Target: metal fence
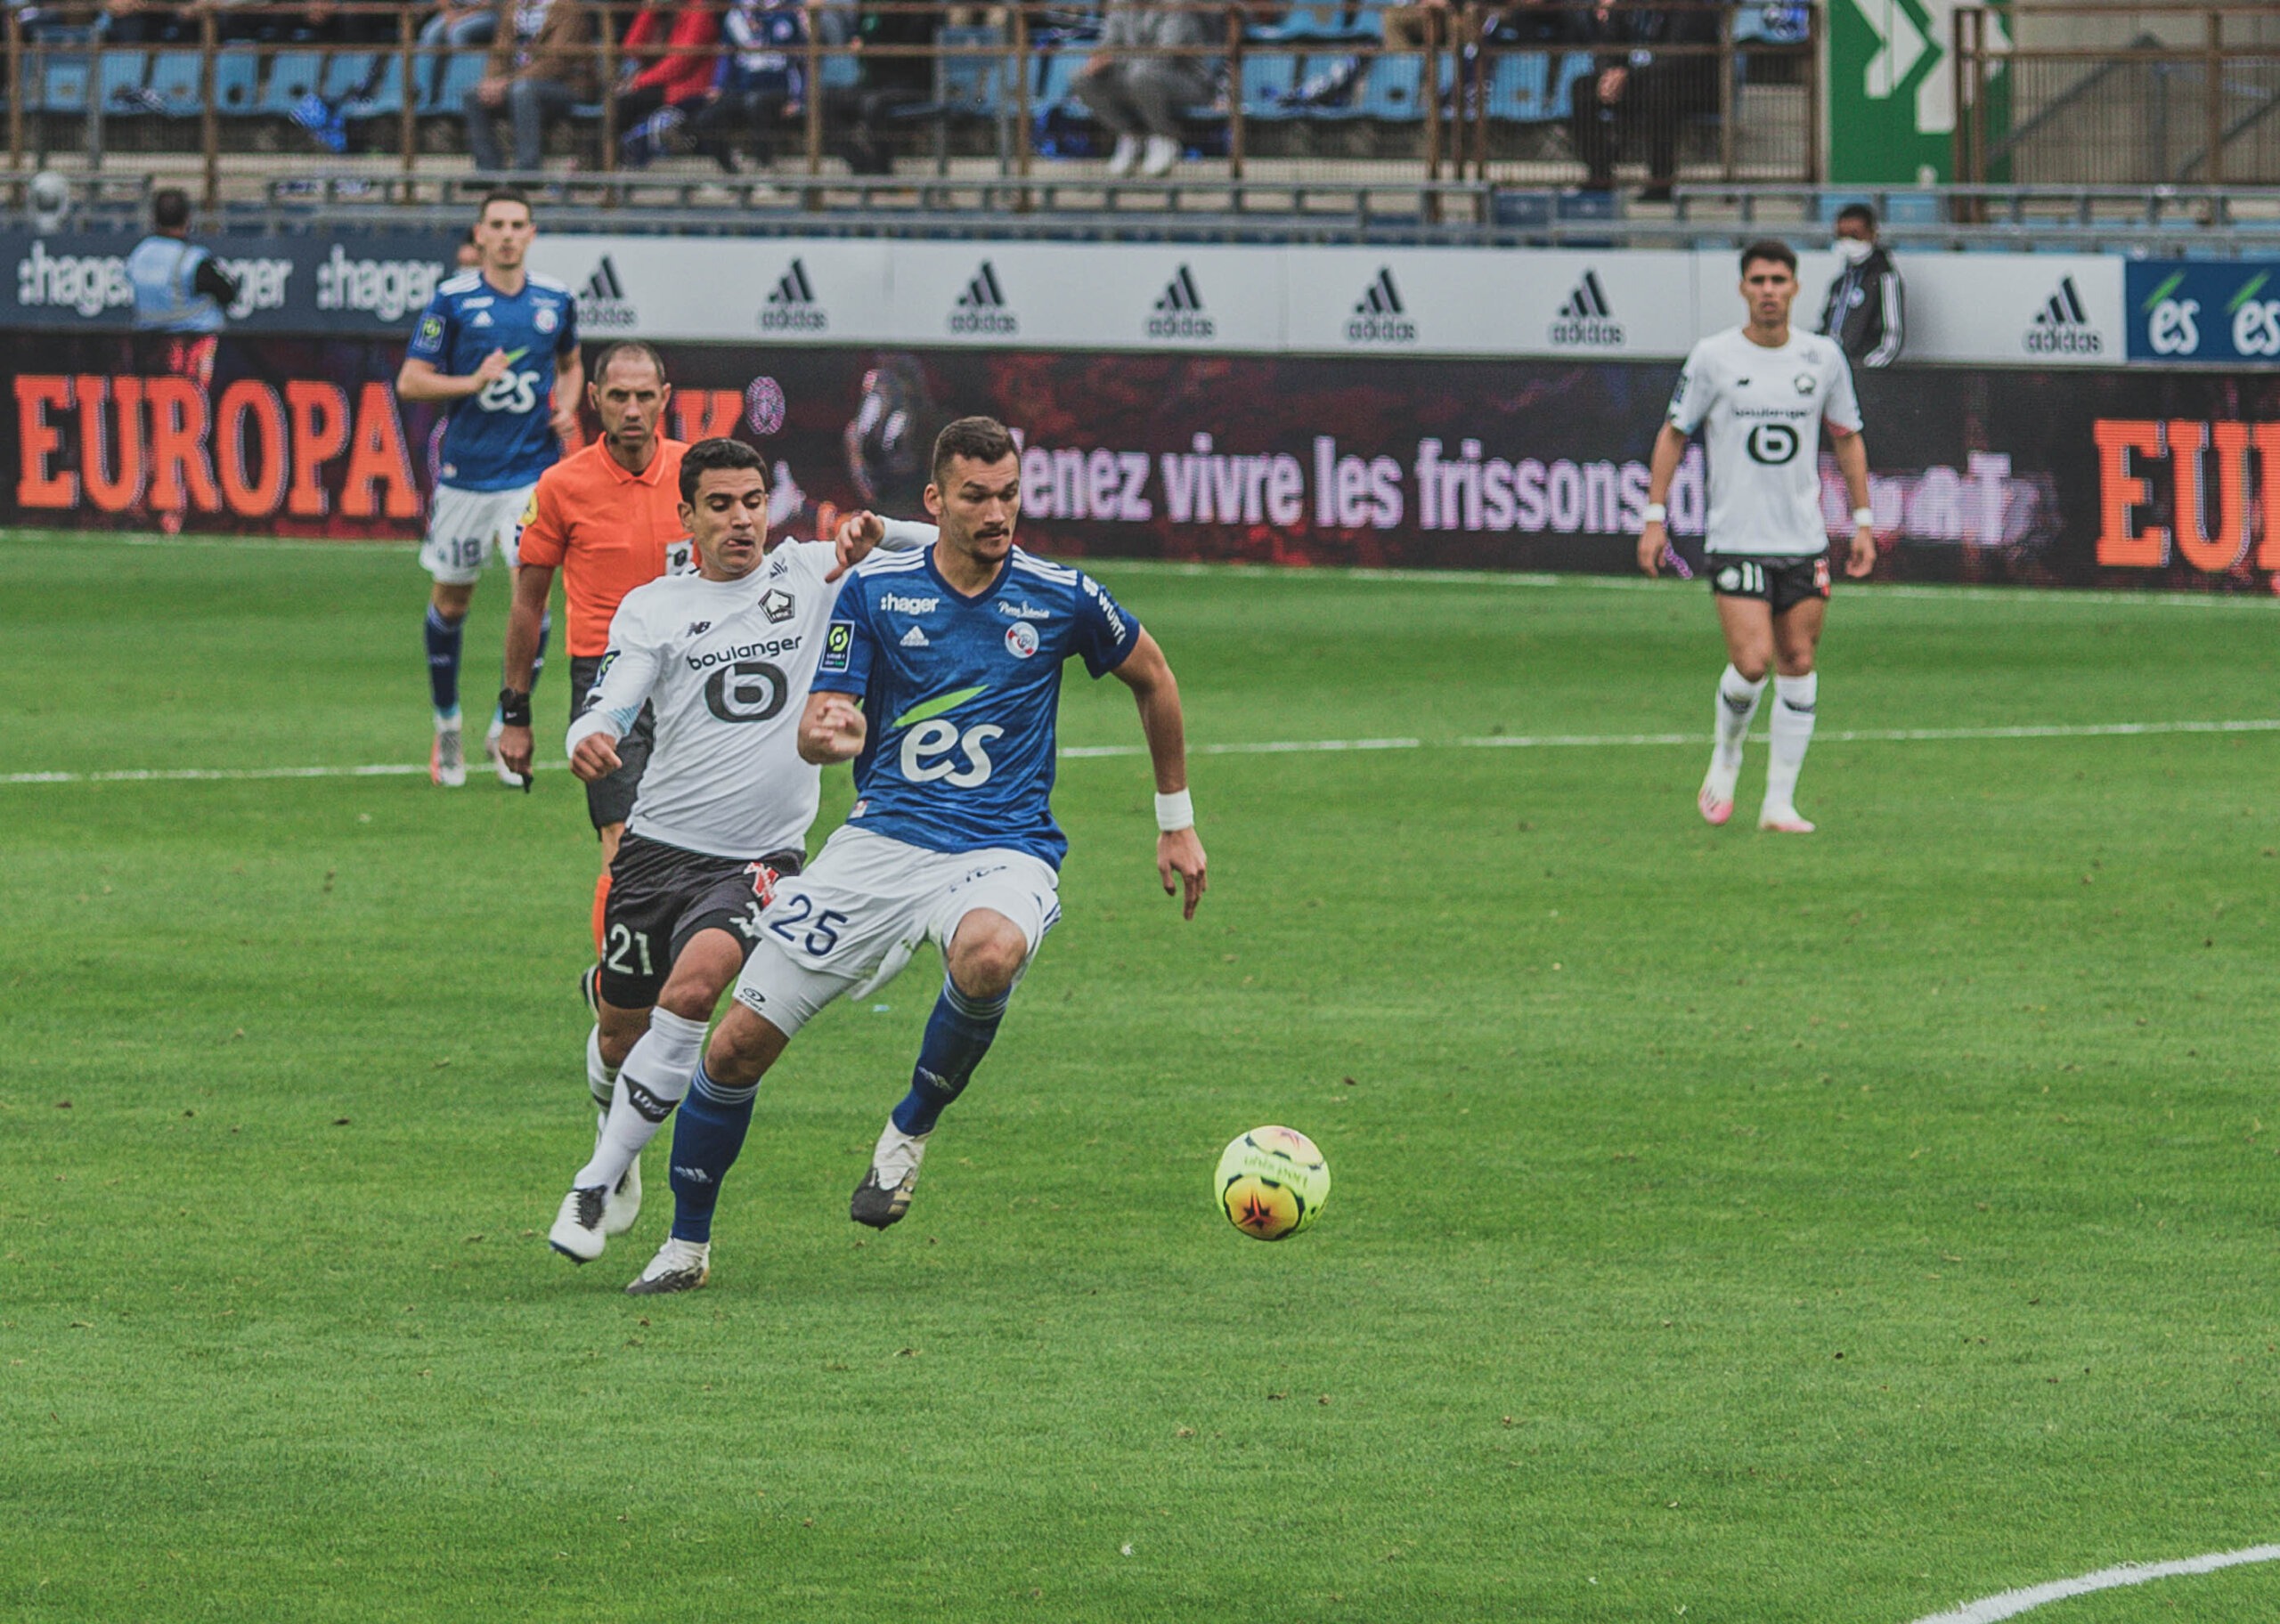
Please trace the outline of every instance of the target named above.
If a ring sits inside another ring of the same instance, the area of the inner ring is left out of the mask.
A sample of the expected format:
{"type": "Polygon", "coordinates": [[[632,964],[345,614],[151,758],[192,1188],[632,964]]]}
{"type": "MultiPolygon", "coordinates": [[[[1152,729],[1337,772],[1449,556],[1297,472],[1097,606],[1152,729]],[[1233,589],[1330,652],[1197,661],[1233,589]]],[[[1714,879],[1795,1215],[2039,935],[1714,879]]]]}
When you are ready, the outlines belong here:
{"type": "Polygon", "coordinates": [[[41,7],[35,24],[7,12],[7,135],[11,171],[134,168],[186,180],[208,205],[263,198],[281,176],[321,183],[343,206],[392,182],[469,176],[469,113],[493,124],[501,169],[775,187],[805,210],[870,209],[894,183],[1037,181],[1018,207],[1047,209],[1079,196],[1071,183],[1126,167],[1099,87],[1137,74],[1176,78],[1177,150],[1154,184],[1103,187],[1084,207],[1177,207],[1216,188],[1221,207],[1264,207],[1266,189],[1420,184],[1430,215],[1437,187],[1464,182],[1663,191],[1686,181],[1812,182],[1820,174],[1817,13],[1805,4],[1405,4],[1393,0],[1299,0],[1271,11],[1221,0],[1165,0],[1155,11],[1185,20],[1184,44],[1106,45],[1101,12],[1083,4],[966,5],[938,0],[655,6],[554,0],[576,20],[560,93],[539,97],[539,147],[516,142],[512,93],[493,83],[501,59],[444,37],[431,8],[354,0],[330,6],[141,7],[127,28],[92,6],[41,7]],[[628,81],[676,64],[692,69],[686,101],[639,94],[628,81]],[[644,11],[690,27],[681,44],[628,30],[644,11]],[[723,26],[763,31],[724,47],[723,26]]]}
{"type": "Polygon", "coordinates": [[[1957,93],[1956,173],[1961,181],[2040,185],[2229,185],[2280,183],[2280,7],[2263,5],[2130,7],[2077,3],[1958,9],[1953,67],[1957,93]]]}

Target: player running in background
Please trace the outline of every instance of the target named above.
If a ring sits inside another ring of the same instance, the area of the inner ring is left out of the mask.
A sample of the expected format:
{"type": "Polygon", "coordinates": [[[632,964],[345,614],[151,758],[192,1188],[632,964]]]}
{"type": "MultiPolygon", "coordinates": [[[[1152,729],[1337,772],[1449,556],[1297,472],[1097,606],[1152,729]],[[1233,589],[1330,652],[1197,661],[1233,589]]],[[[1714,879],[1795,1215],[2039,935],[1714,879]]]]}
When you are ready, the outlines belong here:
{"type": "MultiPolygon", "coordinates": [[[[448,416],[422,564],[435,578],[424,627],[436,724],[430,775],[436,784],[455,788],[466,781],[459,691],[462,629],[476,584],[495,549],[511,571],[517,565],[517,537],[541,474],[557,460],[562,443],[575,435],[582,376],[574,296],[562,282],[526,272],[524,261],[536,232],[529,204],[518,192],[502,189],[485,195],[475,229],[482,266],[441,281],[414,332],[395,384],[400,400],[445,403],[448,416]]],[[[502,780],[519,782],[501,767],[502,780]]]]}
{"type": "Polygon", "coordinates": [[[1697,800],[1705,820],[1721,825],[1730,818],[1746,739],[1771,668],[1776,695],[1760,829],[1810,834],[1815,826],[1796,812],[1794,792],[1814,727],[1817,695],[1816,654],[1829,593],[1828,539],[1820,508],[1820,437],[1825,423],[1852,505],[1853,533],[1844,567],[1852,578],[1866,577],[1876,563],[1867,454],[1850,368],[1834,339],[1791,330],[1789,313],[1797,290],[1796,255],[1779,241],[1760,241],[1742,251],[1740,291],[1749,308],[1748,321],[1697,343],[1685,363],[1652,452],[1648,508],[1637,555],[1641,570],[1654,577],[1669,549],[1665,502],[1689,440],[1698,427],[1706,432],[1709,493],[1706,565],[1730,657],[1719,683],[1713,757],[1697,800]]]}
{"type": "MultiPolygon", "coordinates": [[[[817,662],[843,572],[886,535],[888,526],[865,513],[837,542],[767,542],[769,491],[761,454],[742,442],[715,437],[675,458],[680,521],[695,541],[698,572],[653,581],[627,593],[613,619],[603,673],[567,735],[573,771],[592,784],[615,775],[639,719],[654,717],[656,743],[623,840],[616,847],[598,978],[598,1019],[587,1043],[588,1078],[605,1110],[593,1157],[574,1179],[548,1238],[556,1249],[581,1263],[600,1256],[607,1236],[630,1228],[639,1207],[639,1155],[688,1087],[714,1005],[760,937],[761,915],[778,876],[799,873],[819,794],[819,772],[796,751],[799,704],[817,662]]],[[[896,526],[900,544],[915,547],[933,537],[925,526],[896,526]]]]}
{"type": "Polygon", "coordinates": [[[816,764],[854,759],[858,798],[848,819],[803,875],[784,881],[762,922],[765,946],[750,956],[678,1117],[670,1162],[677,1209],[672,1236],[630,1290],[643,1294],[700,1287],[709,1276],[710,1228],[720,1189],[745,1140],[759,1082],[801,1027],[835,997],[892,971],[922,939],[940,946],[947,970],[905,1098],[895,1108],[850,1206],[853,1220],[884,1230],[905,1214],[932,1130],[989,1050],[1013,990],[1057,915],[1057,870],[1067,843],[1049,811],[1063,662],[1077,656],[1095,678],[1112,672],[1134,690],[1156,779],[1159,878],[1191,918],[1206,886],[1206,857],[1193,825],[1177,684],[1156,642],[1089,576],[1031,557],[1012,545],[1022,483],[1016,445],[1000,423],[970,417],[948,425],[935,443],[925,499],[940,535],[924,552],[875,557],[850,576],[829,627],[797,732],[800,754],[816,764]]]}
{"type": "MultiPolygon", "coordinates": [[[[533,769],[531,688],[544,641],[546,610],[555,572],[562,571],[568,613],[566,642],[571,659],[570,713],[574,719],[586,710],[608,646],[612,619],[627,593],[664,575],[693,569],[679,480],[684,443],[660,434],[659,425],[672,394],[663,361],[648,345],[631,342],[613,345],[598,356],[586,393],[600,423],[601,435],[541,475],[519,544],[520,558],[505,638],[498,758],[501,770],[526,783],[533,769]]],[[[618,740],[619,767],[585,786],[589,816],[601,845],[601,868],[592,906],[598,954],[610,870],[650,749],[654,721],[646,710],[618,740]]]]}

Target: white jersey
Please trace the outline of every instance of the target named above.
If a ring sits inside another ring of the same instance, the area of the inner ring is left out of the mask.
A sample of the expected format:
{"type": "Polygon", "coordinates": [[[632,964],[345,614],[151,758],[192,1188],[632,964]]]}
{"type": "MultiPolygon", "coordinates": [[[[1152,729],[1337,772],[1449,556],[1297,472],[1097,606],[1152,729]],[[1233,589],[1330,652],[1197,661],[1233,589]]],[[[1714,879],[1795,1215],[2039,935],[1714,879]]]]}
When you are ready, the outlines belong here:
{"type": "Polygon", "coordinates": [[[742,860],[802,848],[819,800],[819,769],[796,753],[796,730],[840,585],[824,581],[835,558],[829,543],[786,541],[774,546],[751,574],[725,583],[691,575],[661,577],[626,594],[613,617],[608,647],[590,707],[568,731],[568,749],[596,732],[623,737],[646,702],[654,706],[656,737],[627,827],[630,832],[686,850],[742,860]]]}
{"type": "Polygon", "coordinates": [[[1842,434],[1860,432],[1862,421],[1848,364],[1840,346],[1829,337],[1793,329],[1786,345],[1775,349],[1755,344],[1738,326],[1699,341],[1689,355],[1670,402],[1667,419],[1684,434],[1704,428],[1708,457],[1709,504],[1706,550],[1711,554],[1759,556],[1807,556],[1825,553],[1829,539],[1820,507],[1820,445],[1823,422],[1842,434]]]}

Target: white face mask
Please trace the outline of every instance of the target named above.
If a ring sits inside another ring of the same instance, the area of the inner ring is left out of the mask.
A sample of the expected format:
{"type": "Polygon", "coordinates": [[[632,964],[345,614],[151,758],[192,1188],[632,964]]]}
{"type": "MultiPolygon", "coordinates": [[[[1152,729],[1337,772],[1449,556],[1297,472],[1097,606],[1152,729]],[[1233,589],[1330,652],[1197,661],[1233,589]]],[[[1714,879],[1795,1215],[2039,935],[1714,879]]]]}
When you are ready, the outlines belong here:
{"type": "Polygon", "coordinates": [[[1834,248],[1838,256],[1848,264],[1857,265],[1864,263],[1873,250],[1875,245],[1869,240],[1843,236],[1835,240],[1834,248]]]}

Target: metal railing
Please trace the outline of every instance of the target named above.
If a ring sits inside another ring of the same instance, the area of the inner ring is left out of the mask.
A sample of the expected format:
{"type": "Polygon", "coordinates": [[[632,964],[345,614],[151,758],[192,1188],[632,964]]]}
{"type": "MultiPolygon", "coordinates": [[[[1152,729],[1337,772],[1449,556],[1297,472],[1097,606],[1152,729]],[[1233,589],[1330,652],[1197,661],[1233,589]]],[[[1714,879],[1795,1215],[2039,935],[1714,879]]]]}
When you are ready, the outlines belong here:
{"type": "MultiPolygon", "coordinates": [[[[1173,209],[1201,191],[1230,211],[1306,209],[1291,198],[1325,187],[1359,196],[1400,183],[1422,215],[1438,216],[1450,183],[1657,184],[1689,179],[1813,181],[1820,173],[1817,13],[1806,10],[1791,37],[1740,37],[1734,5],[1692,0],[1672,4],[1388,6],[1375,0],[1299,0],[1275,21],[1229,0],[1164,0],[1159,10],[1194,20],[1190,44],[1109,47],[1097,39],[1098,14],[1026,0],[953,24],[974,8],[936,0],[811,0],[772,12],[798,20],[797,38],[778,45],[789,91],[729,125],[717,163],[776,186],[794,185],[810,211],[881,207],[893,188],[927,181],[1038,182],[989,199],[1012,209],[1173,209]],[[1080,110],[1087,81],[1150,62],[1184,65],[1195,89],[1183,120],[1181,167],[1157,187],[1108,183],[1101,119],[1080,110]],[[1080,199],[1072,176],[1097,183],[1080,199]]],[[[328,13],[361,40],[292,37],[300,7],[145,8],[146,37],[122,45],[88,6],[45,8],[37,26],[5,15],[8,168],[97,171],[122,158],[190,183],[208,206],[262,199],[277,175],[363,182],[469,173],[453,131],[492,77],[469,66],[484,49],[425,39],[417,7],[348,0],[328,13]]],[[[543,160],[556,165],[566,125],[577,175],[618,175],[628,165],[625,79],[632,69],[721,53],[717,42],[626,48],[623,35],[639,5],[556,0],[578,16],[577,85],[543,160]]],[[[664,154],[658,171],[684,182],[707,160],[704,152],[664,154]]],[[[657,7],[725,18],[731,5],[657,7]]]]}
{"type": "Polygon", "coordinates": [[[2062,0],[2058,4],[1960,8],[1956,12],[1954,166],[1958,179],[1977,183],[2222,186],[2280,183],[2280,9],[2269,4],[2116,6],[2062,0]]]}

